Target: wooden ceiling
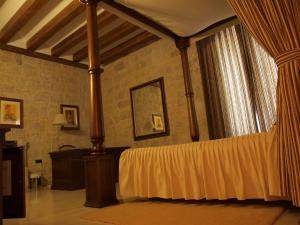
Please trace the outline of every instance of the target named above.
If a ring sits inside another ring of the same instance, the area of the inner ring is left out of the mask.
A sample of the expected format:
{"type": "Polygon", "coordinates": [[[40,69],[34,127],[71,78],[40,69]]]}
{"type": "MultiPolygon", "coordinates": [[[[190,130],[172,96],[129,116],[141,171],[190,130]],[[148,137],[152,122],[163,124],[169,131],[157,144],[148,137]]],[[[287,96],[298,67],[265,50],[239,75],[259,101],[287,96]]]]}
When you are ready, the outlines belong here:
{"type": "MultiPolygon", "coordinates": [[[[86,68],[87,54],[87,42],[85,12],[85,6],[81,4],[78,0],[0,0],[0,48],[6,50],[44,59],[74,66],[86,68]]],[[[106,65],[159,39],[159,37],[123,19],[108,11],[103,9],[99,5],[98,10],[98,25],[99,55],[101,64],[106,65]]]]}

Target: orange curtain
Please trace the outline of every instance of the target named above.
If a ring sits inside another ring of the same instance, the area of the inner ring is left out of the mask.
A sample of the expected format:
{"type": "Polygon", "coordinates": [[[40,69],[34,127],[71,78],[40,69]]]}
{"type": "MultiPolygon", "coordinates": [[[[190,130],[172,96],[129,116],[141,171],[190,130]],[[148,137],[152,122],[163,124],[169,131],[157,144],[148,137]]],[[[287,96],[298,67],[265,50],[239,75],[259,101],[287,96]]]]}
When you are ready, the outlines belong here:
{"type": "Polygon", "coordinates": [[[300,12],[300,0],[227,0],[246,27],[276,61],[278,68],[277,101],[278,145],[278,164],[280,171],[281,195],[290,198],[295,206],[300,207],[300,12]]]}

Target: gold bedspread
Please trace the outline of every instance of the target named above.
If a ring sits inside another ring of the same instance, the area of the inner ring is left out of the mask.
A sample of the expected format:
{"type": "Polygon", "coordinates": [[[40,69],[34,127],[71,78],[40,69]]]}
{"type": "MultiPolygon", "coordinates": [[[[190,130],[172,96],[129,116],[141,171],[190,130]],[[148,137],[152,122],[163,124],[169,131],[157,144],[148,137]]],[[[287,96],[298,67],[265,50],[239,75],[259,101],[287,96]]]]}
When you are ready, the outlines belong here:
{"type": "Polygon", "coordinates": [[[208,141],[204,141],[191,143],[156,147],[151,147],[131,149],[124,151],[120,159],[119,176],[120,194],[122,198],[135,197],[147,197],[145,198],[157,197],[171,199],[222,199],[236,198],[240,200],[247,199],[260,199],[271,200],[275,196],[280,196],[279,171],[276,163],[277,152],[275,127],[268,132],[237,137],[208,141]]]}

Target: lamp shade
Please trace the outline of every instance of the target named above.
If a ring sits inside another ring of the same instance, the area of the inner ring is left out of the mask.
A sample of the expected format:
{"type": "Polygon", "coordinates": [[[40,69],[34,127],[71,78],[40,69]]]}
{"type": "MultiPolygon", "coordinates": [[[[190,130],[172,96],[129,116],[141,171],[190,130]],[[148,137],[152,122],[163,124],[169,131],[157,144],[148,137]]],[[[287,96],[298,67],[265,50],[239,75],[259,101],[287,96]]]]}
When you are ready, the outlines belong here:
{"type": "Polygon", "coordinates": [[[56,114],[52,123],[52,125],[63,125],[67,124],[67,122],[64,114],[56,114]]]}

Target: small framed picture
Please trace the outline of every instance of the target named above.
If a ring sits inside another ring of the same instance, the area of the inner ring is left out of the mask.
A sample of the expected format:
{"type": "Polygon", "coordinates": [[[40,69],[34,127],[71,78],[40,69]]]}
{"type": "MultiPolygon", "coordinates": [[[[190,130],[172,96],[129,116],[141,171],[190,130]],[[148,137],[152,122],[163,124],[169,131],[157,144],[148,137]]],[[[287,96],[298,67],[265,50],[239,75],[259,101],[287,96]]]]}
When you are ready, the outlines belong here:
{"type": "Polygon", "coordinates": [[[78,130],[80,129],[79,112],[79,107],[77,106],[71,105],[67,105],[61,104],[61,113],[64,114],[67,122],[67,124],[62,126],[61,129],[70,130],[78,130]]]}
{"type": "Polygon", "coordinates": [[[19,99],[8,98],[0,97],[0,128],[23,128],[23,100],[19,99]]]}
{"type": "Polygon", "coordinates": [[[164,131],[164,127],[163,123],[162,116],[157,114],[152,114],[153,128],[154,131],[164,131]]]}

